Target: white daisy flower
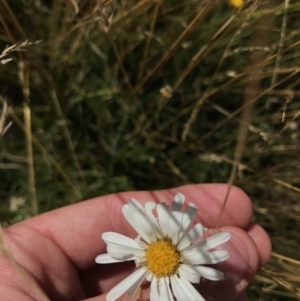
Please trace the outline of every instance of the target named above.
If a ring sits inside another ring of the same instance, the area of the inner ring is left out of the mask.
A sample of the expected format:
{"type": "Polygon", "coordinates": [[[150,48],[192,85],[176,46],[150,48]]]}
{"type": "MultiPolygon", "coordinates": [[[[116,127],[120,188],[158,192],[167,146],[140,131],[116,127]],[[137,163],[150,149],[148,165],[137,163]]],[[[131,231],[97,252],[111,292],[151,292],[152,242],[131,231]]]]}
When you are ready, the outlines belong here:
{"type": "Polygon", "coordinates": [[[137,238],[133,239],[117,233],[111,232],[103,233],[102,238],[107,244],[107,253],[96,257],[96,262],[102,264],[113,263],[134,260],[138,269],[112,289],[106,296],[107,301],[115,301],[126,292],[131,297],[135,295],[142,282],[146,279],[151,282],[150,291],[150,301],[205,301],[191,283],[199,283],[201,277],[211,280],[219,280],[223,278],[223,272],[202,265],[220,263],[229,257],[227,250],[210,250],[230,239],[230,234],[226,232],[221,232],[205,239],[201,239],[206,229],[199,223],[192,226],[198,208],[193,203],[189,203],[186,210],[181,211],[185,198],[183,194],[177,193],[170,207],[164,203],[147,202],[144,208],[136,199],[130,199],[128,204],[124,205],[122,211],[129,224],[135,229],[138,234],[137,238]]]}

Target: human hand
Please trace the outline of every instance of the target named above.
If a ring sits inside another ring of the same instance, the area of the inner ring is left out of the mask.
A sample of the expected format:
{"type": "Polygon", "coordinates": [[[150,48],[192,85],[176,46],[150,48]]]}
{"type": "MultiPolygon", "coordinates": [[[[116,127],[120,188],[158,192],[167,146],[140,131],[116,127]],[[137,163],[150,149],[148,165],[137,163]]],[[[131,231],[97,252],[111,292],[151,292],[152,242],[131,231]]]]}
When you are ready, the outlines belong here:
{"type": "MultiPolygon", "coordinates": [[[[95,258],[98,254],[106,253],[106,245],[101,238],[102,233],[110,231],[120,233],[129,237],[136,238],[136,233],[126,221],[122,214],[122,206],[131,198],[135,198],[142,204],[150,200],[170,203],[176,193],[180,192],[184,194],[188,203],[193,202],[198,208],[198,215],[196,221],[209,228],[215,228],[228,185],[222,184],[204,184],[202,185],[190,185],[168,190],[144,192],[127,192],[109,195],[82,202],[46,213],[4,229],[4,235],[9,249],[24,272],[45,294],[50,300],[57,301],[85,300],[94,301],[105,301],[105,295],[109,290],[132,272],[134,266],[133,262],[128,262],[106,265],[96,265],[95,258]]],[[[199,287],[201,295],[207,300],[225,301],[244,300],[243,291],[259,267],[265,264],[269,259],[271,248],[268,236],[260,226],[251,222],[252,208],[250,200],[239,188],[232,187],[227,204],[220,223],[221,229],[231,233],[231,239],[220,247],[229,252],[230,257],[225,261],[213,267],[223,271],[225,275],[223,280],[215,282],[203,280],[199,287]]],[[[35,301],[40,300],[36,293],[20,275],[15,269],[13,265],[5,256],[0,255],[0,293],[2,301],[35,301]]],[[[126,296],[121,300],[129,300],[126,296]]]]}

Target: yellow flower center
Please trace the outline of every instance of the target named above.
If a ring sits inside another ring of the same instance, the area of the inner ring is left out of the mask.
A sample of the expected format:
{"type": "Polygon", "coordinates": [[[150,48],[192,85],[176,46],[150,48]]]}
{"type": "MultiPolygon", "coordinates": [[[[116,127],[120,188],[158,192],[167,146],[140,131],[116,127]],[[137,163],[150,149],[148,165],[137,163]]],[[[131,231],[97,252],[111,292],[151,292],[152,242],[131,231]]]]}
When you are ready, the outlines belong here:
{"type": "Polygon", "coordinates": [[[148,270],[150,270],[158,278],[175,274],[179,265],[180,259],[180,254],[176,248],[171,242],[172,241],[165,239],[167,240],[162,240],[152,243],[148,248],[146,252],[147,266],[148,270]]]}

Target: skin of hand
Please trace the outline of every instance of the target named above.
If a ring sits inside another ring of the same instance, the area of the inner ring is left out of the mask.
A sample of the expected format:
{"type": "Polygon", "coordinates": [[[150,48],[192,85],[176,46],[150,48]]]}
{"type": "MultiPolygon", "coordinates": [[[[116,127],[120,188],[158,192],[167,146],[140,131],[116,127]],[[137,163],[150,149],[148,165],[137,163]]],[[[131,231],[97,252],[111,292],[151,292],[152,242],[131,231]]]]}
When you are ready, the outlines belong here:
{"type": "MultiPolygon", "coordinates": [[[[110,231],[119,233],[134,238],[138,236],[124,218],[121,210],[123,205],[127,203],[129,198],[134,198],[143,204],[147,201],[164,202],[171,203],[175,194],[180,192],[186,196],[186,203],[193,202],[198,208],[196,222],[200,222],[207,227],[211,233],[222,230],[230,231],[232,239],[217,248],[228,250],[230,255],[228,260],[212,267],[222,270],[225,274],[224,279],[216,282],[202,279],[199,287],[201,295],[208,301],[240,301],[245,300],[244,290],[249,282],[260,267],[267,263],[271,252],[271,244],[268,236],[262,228],[251,221],[252,213],[252,205],[247,195],[240,188],[232,187],[220,224],[220,229],[215,229],[227,188],[227,184],[201,184],[184,186],[167,190],[138,192],[126,192],[109,195],[78,203],[37,216],[4,229],[4,237],[8,248],[25,274],[53,301],[74,301],[78,300],[105,301],[105,295],[109,290],[133,271],[135,267],[133,262],[128,262],[105,265],[99,265],[95,263],[95,256],[106,252],[106,245],[101,238],[102,233],[110,231]]],[[[2,301],[36,301],[40,299],[32,288],[24,279],[6,256],[0,253],[0,293],[2,301]]],[[[143,301],[148,300],[146,287],[143,294],[143,301]]],[[[121,300],[134,300],[124,296],[121,300]]]]}

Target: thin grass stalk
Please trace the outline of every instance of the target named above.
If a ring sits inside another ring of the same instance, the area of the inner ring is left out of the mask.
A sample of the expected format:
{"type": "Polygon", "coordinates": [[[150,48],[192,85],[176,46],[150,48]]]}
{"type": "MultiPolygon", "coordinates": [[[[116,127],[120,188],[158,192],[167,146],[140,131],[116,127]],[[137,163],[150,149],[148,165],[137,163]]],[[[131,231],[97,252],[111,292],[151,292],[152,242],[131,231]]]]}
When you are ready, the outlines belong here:
{"type": "MultiPolygon", "coordinates": [[[[26,128],[25,135],[26,144],[27,162],[28,182],[28,186],[29,194],[31,202],[31,215],[38,215],[38,205],[36,197],[35,180],[34,170],[33,155],[32,144],[31,121],[31,114],[29,104],[30,91],[29,88],[29,74],[27,69],[24,63],[23,56],[20,52],[16,52],[20,58],[19,73],[19,79],[21,83],[24,99],[23,103],[24,127],[26,128]]],[[[23,36],[26,36],[15,16],[6,1],[2,0],[2,2],[15,24],[18,29],[23,36]]],[[[9,36],[12,42],[16,42],[15,41],[6,23],[2,17],[1,19],[3,25],[4,25],[6,32],[9,36]]]]}
{"type": "Polygon", "coordinates": [[[70,0],[71,4],[73,5],[76,16],[79,12],[79,8],[78,3],[74,0],[70,0]]]}
{"type": "MultiPolygon", "coordinates": [[[[181,85],[185,79],[192,70],[198,66],[201,61],[201,59],[216,47],[217,47],[219,43],[222,38],[221,33],[226,30],[235,17],[235,15],[233,15],[224,23],[218,31],[210,40],[207,44],[203,45],[200,49],[191,59],[186,68],[182,72],[179,77],[174,84],[172,88],[174,93],[181,85]]],[[[182,139],[185,140],[185,137],[182,139]]],[[[198,112],[199,114],[199,109],[198,112]]]]}
{"type": "Polygon", "coordinates": [[[80,163],[76,154],[74,145],[67,124],[66,119],[60,105],[60,103],[57,97],[56,91],[54,89],[50,89],[50,94],[53,106],[56,114],[61,121],[62,131],[69,153],[74,165],[78,172],[81,179],[84,180],[84,177],[80,163]]]}
{"type": "MultiPolygon", "coordinates": [[[[74,166],[78,173],[81,180],[85,181],[85,179],[80,163],[76,154],[75,148],[72,140],[70,132],[67,125],[66,119],[62,110],[53,82],[51,75],[46,75],[47,79],[50,83],[51,88],[50,93],[51,100],[56,114],[61,121],[62,132],[69,154],[74,166]]],[[[67,27],[66,25],[59,30],[58,26],[58,22],[59,18],[63,13],[62,6],[64,2],[60,0],[56,0],[53,5],[53,23],[52,23],[50,36],[52,41],[53,48],[52,49],[52,61],[55,62],[58,58],[60,46],[64,39],[62,31],[67,27]]],[[[63,15],[64,20],[63,24],[67,24],[67,18],[69,14],[69,10],[66,10],[64,17],[63,15]]],[[[76,12],[78,12],[78,6],[75,1],[71,1],[71,5],[73,5],[76,12]]]]}
{"type": "Polygon", "coordinates": [[[143,53],[143,56],[141,64],[139,69],[138,76],[138,82],[144,74],[145,66],[146,66],[146,62],[149,52],[153,34],[156,22],[158,15],[159,10],[162,4],[163,0],[159,0],[156,5],[154,10],[151,25],[150,30],[143,53]]]}
{"type": "MultiPolygon", "coordinates": [[[[61,167],[56,161],[39,142],[31,133],[31,114],[29,105],[29,101],[26,101],[23,106],[24,112],[24,123],[22,123],[18,117],[12,112],[10,113],[12,118],[17,124],[24,132],[27,138],[26,141],[26,145],[28,160],[28,171],[29,179],[28,177],[29,192],[32,202],[31,210],[33,215],[37,214],[38,210],[36,195],[34,175],[33,157],[32,142],[39,148],[42,153],[47,156],[49,160],[69,185],[75,193],[76,197],[75,199],[78,200],[82,199],[81,194],[79,190],[65,173],[61,167]]],[[[29,100],[29,86],[27,87],[23,84],[24,76],[21,72],[19,74],[25,100],[27,95],[27,99],[29,100]]],[[[2,16],[0,14],[0,20],[4,27],[7,34],[12,42],[15,43],[15,40],[2,16]]],[[[2,0],[9,11],[8,11],[13,19],[14,15],[10,8],[4,0],[2,0]]],[[[20,51],[17,52],[21,62],[24,62],[24,57],[20,51]]],[[[69,133],[67,128],[67,131],[64,131],[67,141],[69,142],[68,136],[70,136],[65,133],[69,133]]],[[[0,96],[0,101],[4,104],[4,100],[0,96]]],[[[73,145],[71,139],[71,143],[72,144],[68,143],[69,148],[73,145]]],[[[29,80],[29,74],[26,74],[27,80],[29,80]]],[[[57,103],[60,109],[59,103],[56,96],[57,103]]],[[[75,200],[70,201],[72,204],[75,200]]],[[[78,171],[81,171],[80,167],[78,171]]],[[[21,27],[19,24],[18,28],[21,27]]],[[[75,167],[76,165],[76,160],[75,161],[75,167]]],[[[76,154],[75,159],[77,159],[76,154]]]]}
{"type": "Polygon", "coordinates": [[[7,124],[6,125],[6,120],[9,113],[9,108],[6,101],[5,100],[2,107],[2,111],[0,115],[0,138],[2,138],[9,128],[11,126],[12,122],[10,122],[7,124]]]}
{"type": "MultiPolygon", "coordinates": [[[[249,22],[249,20],[251,17],[253,11],[257,9],[257,7],[255,4],[251,6],[251,9],[246,19],[236,31],[230,39],[226,46],[222,56],[218,63],[218,64],[217,68],[212,77],[210,84],[208,88],[211,88],[215,82],[216,79],[219,74],[219,73],[224,62],[226,57],[227,57],[230,49],[235,40],[242,32],[246,27],[249,22]]],[[[238,16],[242,9],[242,6],[236,13],[232,15],[231,20],[230,19],[226,22],[232,21],[238,16]]]]}
{"type": "MultiPolygon", "coordinates": [[[[204,95],[199,98],[190,115],[190,116],[187,121],[184,125],[184,128],[182,134],[182,140],[184,141],[186,138],[191,127],[197,116],[200,109],[204,102],[205,101],[212,95],[240,79],[247,74],[253,70],[257,68],[261,68],[264,64],[265,65],[274,59],[280,54],[278,52],[277,54],[270,56],[264,61],[260,64],[256,66],[251,66],[248,70],[229,80],[224,84],[219,87],[211,89],[211,90],[205,92],[204,95]]],[[[296,47],[300,44],[300,40],[285,49],[280,52],[281,55],[290,50],[296,47]]],[[[269,93],[269,91],[273,90],[274,87],[279,86],[275,83],[274,85],[270,86],[270,88],[266,90],[264,94],[269,93]]],[[[200,141],[204,141],[208,137],[210,136],[212,131],[209,132],[200,139],[200,141]]],[[[235,113],[236,114],[241,111],[237,110],[235,113]]],[[[221,121],[221,126],[223,125],[221,121]]]]}
{"type": "Polygon", "coordinates": [[[24,39],[26,38],[26,34],[23,29],[15,15],[8,4],[6,0],[1,0],[3,4],[15,26],[18,30],[24,39]]]}
{"type": "MultiPolygon", "coordinates": [[[[288,16],[287,18],[290,0],[285,0],[285,4],[283,18],[282,23],[281,34],[279,43],[278,48],[278,55],[276,59],[273,75],[271,81],[271,87],[277,80],[278,76],[277,72],[275,72],[279,67],[281,62],[282,56],[281,52],[283,48],[286,35],[287,22],[288,16]]],[[[265,106],[268,110],[271,104],[270,96],[267,100],[266,104],[265,106]]]]}
{"type": "Polygon", "coordinates": [[[28,186],[29,195],[31,206],[31,214],[34,216],[38,214],[38,202],[36,197],[35,176],[34,163],[32,141],[31,114],[30,105],[30,95],[29,74],[28,65],[24,60],[20,60],[19,65],[19,77],[24,99],[23,103],[23,107],[24,125],[26,129],[25,134],[25,139],[27,159],[27,164],[28,186]]]}
{"type": "MultiPolygon", "coordinates": [[[[67,184],[73,191],[75,196],[75,200],[81,200],[82,198],[80,191],[77,189],[76,185],[75,185],[57,162],[49,153],[38,140],[32,134],[31,138],[33,143],[39,150],[43,155],[45,155],[57,171],[58,173],[64,180],[67,184]]],[[[13,111],[10,111],[9,114],[13,121],[15,123],[19,126],[24,133],[26,133],[27,129],[23,123],[16,115],[13,111]]],[[[4,99],[0,96],[0,101],[3,105],[4,99]]]]}
{"type": "Polygon", "coordinates": [[[147,73],[144,78],[141,79],[134,88],[135,91],[139,90],[142,86],[162,65],[164,63],[169,59],[174,52],[179,46],[182,41],[186,38],[199,22],[210,12],[214,8],[216,0],[210,0],[200,11],[197,15],[192,21],[185,29],[176,40],[170,47],[168,51],[167,51],[153,68],[147,72],[147,73]]]}
{"type": "MultiPolygon", "coordinates": [[[[261,80],[260,74],[262,70],[262,68],[255,69],[249,76],[244,95],[244,99],[241,112],[241,119],[242,121],[239,126],[238,136],[234,156],[234,163],[232,166],[230,176],[228,182],[228,189],[218,218],[216,227],[218,228],[228,199],[229,193],[231,189],[238,172],[238,167],[240,163],[246,143],[249,128],[252,122],[256,101],[252,101],[258,98],[261,93],[261,80]]],[[[252,41],[252,45],[258,45],[263,47],[269,44],[270,33],[269,28],[272,28],[274,17],[273,13],[262,17],[258,21],[254,29],[252,41]]],[[[259,50],[254,50],[250,56],[249,65],[252,66],[257,66],[264,62],[266,58],[266,52],[259,50]]],[[[273,6],[268,0],[261,4],[261,9],[266,9],[273,6]]]]}
{"type": "MultiPolygon", "coordinates": [[[[226,119],[221,121],[210,131],[201,137],[201,138],[196,142],[201,143],[210,137],[211,134],[215,132],[221,127],[225,124],[231,119],[235,116],[239,114],[243,109],[245,105],[244,103],[242,106],[230,114],[226,119]]],[[[259,98],[268,93],[273,89],[286,81],[292,77],[300,72],[300,70],[296,70],[289,75],[287,76],[283,79],[267,89],[261,92],[256,98],[252,99],[252,102],[256,102],[259,98]]]]}
{"type": "MultiPolygon", "coordinates": [[[[130,80],[127,72],[122,62],[122,60],[119,52],[117,47],[109,34],[107,34],[107,37],[112,46],[120,68],[123,75],[125,79],[126,85],[127,85],[131,95],[132,95],[134,102],[137,100],[136,93],[130,82],[130,80]]],[[[100,28],[102,27],[100,26],[99,26],[100,28]]]]}

